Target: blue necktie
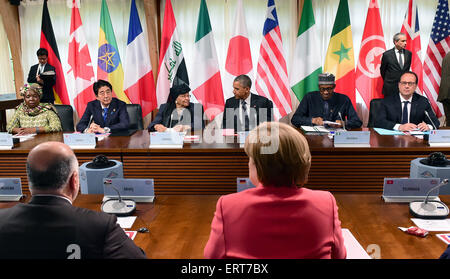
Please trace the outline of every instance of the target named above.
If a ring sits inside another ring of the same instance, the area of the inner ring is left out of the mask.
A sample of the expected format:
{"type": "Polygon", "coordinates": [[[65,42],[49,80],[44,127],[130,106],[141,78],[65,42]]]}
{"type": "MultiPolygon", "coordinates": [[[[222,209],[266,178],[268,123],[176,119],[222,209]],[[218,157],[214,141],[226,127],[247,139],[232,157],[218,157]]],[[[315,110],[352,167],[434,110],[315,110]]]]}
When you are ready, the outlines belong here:
{"type": "Polygon", "coordinates": [[[103,108],[103,118],[105,124],[106,122],[107,115],[108,111],[108,108],[103,108]]]}
{"type": "Polygon", "coordinates": [[[328,101],[324,101],[324,112],[323,116],[324,120],[328,120],[329,118],[329,105],[328,101]]]}
{"type": "Polygon", "coordinates": [[[402,118],[401,124],[405,124],[409,122],[408,117],[408,107],[409,101],[403,101],[404,107],[403,105],[402,118]]]}

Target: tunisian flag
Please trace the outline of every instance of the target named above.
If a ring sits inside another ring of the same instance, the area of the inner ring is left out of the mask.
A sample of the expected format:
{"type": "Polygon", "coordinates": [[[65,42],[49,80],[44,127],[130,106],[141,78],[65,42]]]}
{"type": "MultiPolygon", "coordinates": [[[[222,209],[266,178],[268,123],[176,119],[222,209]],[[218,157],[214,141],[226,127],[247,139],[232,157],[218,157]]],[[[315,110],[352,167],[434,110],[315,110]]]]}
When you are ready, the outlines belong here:
{"type": "Polygon", "coordinates": [[[55,99],[55,103],[60,104],[65,104],[69,106],[70,102],[67,90],[60,58],[59,53],[57,46],[47,5],[47,0],[45,0],[43,7],[42,19],[41,30],[40,47],[48,50],[48,63],[55,67],[56,77],[56,83],[53,88],[54,92],[55,99]]]}
{"type": "Polygon", "coordinates": [[[377,0],[371,0],[369,5],[368,12],[360,49],[359,58],[356,71],[356,88],[364,101],[367,109],[369,108],[371,100],[375,98],[383,98],[382,91],[383,81],[380,72],[381,58],[386,49],[385,45],[383,32],[377,0]]]}
{"type": "Polygon", "coordinates": [[[88,102],[95,99],[95,95],[92,87],[95,80],[94,72],[86,39],[84,34],[83,27],[79,11],[79,0],[72,0],[72,7],[70,33],[69,44],[68,63],[70,68],[67,74],[68,76],[68,87],[71,103],[77,112],[80,118],[83,114],[88,102]]]}

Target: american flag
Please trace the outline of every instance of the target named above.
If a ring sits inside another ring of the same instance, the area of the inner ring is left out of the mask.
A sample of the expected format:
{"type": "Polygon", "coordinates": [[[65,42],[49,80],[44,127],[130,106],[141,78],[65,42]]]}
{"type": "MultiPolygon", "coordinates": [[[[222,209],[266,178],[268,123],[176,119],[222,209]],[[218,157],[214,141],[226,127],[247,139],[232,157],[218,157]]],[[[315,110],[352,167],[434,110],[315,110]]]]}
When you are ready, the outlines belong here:
{"type": "Polygon", "coordinates": [[[424,91],[432,106],[437,116],[441,118],[443,110],[441,105],[438,106],[436,101],[439,89],[441,78],[441,70],[442,60],[446,53],[450,51],[450,40],[449,19],[448,0],[439,0],[435,16],[424,62],[424,75],[423,79],[424,83],[424,91]]]}
{"type": "Polygon", "coordinates": [[[290,94],[289,80],[288,79],[286,62],[284,58],[282,40],[274,0],[268,0],[268,9],[263,31],[263,37],[260,49],[260,54],[257,67],[257,72],[255,86],[258,94],[266,97],[272,101],[274,105],[274,118],[277,120],[286,115],[292,111],[292,106],[290,94]]]}
{"type": "Polygon", "coordinates": [[[418,90],[421,95],[423,92],[423,73],[421,57],[421,47],[420,32],[418,12],[416,0],[409,0],[408,9],[401,30],[402,33],[406,34],[407,42],[406,49],[412,52],[411,70],[418,75],[418,90]]]}

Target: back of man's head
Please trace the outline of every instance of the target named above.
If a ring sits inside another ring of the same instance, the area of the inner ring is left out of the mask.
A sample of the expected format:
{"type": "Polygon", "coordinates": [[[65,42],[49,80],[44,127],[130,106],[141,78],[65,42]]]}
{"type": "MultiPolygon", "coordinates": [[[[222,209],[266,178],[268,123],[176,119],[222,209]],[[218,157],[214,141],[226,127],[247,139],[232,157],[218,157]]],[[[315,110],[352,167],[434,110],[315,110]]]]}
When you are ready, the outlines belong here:
{"type": "Polygon", "coordinates": [[[66,144],[59,142],[46,142],[41,144],[40,144],[31,150],[28,156],[26,165],[28,178],[31,190],[35,190],[49,192],[56,192],[64,187],[67,183],[70,177],[77,168],[78,164],[77,160],[72,150],[66,144]]]}

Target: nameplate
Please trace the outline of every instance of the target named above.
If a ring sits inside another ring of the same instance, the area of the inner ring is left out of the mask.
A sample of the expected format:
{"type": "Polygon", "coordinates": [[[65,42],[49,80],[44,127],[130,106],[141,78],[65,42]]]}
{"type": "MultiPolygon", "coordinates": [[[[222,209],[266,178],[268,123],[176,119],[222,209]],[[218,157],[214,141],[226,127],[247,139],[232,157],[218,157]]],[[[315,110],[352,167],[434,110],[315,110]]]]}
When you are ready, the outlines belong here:
{"type": "Polygon", "coordinates": [[[150,135],[150,143],[149,148],[181,148],[183,147],[184,137],[185,133],[181,132],[151,132],[150,135]]]}
{"type": "Polygon", "coordinates": [[[244,147],[247,136],[248,138],[249,132],[250,131],[242,131],[238,132],[238,141],[240,145],[240,147],[244,147]]]}
{"type": "Polygon", "coordinates": [[[21,179],[19,178],[0,178],[0,201],[19,201],[22,196],[22,192],[21,179]]]}
{"type": "Polygon", "coordinates": [[[239,178],[238,176],[237,181],[237,192],[240,192],[249,189],[257,187],[251,182],[249,178],[239,178]]]}
{"type": "MultiPolygon", "coordinates": [[[[409,202],[415,200],[420,200],[425,199],[429,190],[436,186],[440,183],[440,178],[384,178],[383,193],[382,198],[387,202],[409,202]]],[[[437,198],[439,193],[439,188],[430,193],[430,198],[437,198]]]]}
{"type": "Polygon", "coordinates": [[[8,149],[12,149],[13,147],[13,138],[11,134],[7,133],[0,133],[0,149],[3,150],[8,149]]]}
{"type": "Polygon", "coordinates": [[[370,131],[338,131],[335,133],[334,140],[334,146],[337,147],[370,147],[370,131]]]}
{"type": "Polygon", "coordinates": [[[434,147],[449,147],[450,145],[450,130],[434,130],[430,131],[428,142],[429,146],[434,147]]]}
{"type": "Polygon", "coordinates": [[[73,149],[91,149],[95,148],[96,144],[96,135],[92,133],[66,133],[68,134],[63,134],[64,143],[71,147],[73,149]]]}
{"type": "Polygon", "coordinates": [[[154,191],[154,179],[128,179],[122,178],[110,179],[106,178],[103,179],[104,185],[104,192],[105,198],[118,198],[117,190],[119,192],[122,198],[135,200],[137,202],[152,202],[155,196],[154,191]]]}

